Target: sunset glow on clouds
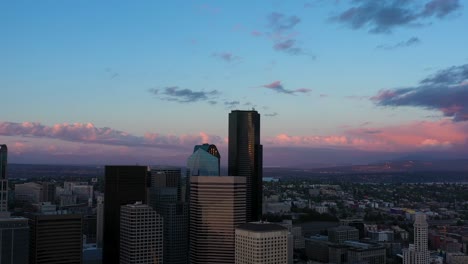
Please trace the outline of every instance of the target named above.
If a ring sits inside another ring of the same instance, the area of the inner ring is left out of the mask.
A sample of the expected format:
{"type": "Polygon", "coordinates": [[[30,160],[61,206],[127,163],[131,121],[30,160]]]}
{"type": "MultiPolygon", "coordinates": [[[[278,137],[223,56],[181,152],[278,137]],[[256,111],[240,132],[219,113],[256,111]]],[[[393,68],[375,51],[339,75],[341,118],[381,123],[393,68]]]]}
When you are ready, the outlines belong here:
{"type": "Polygon", "coordinates": [[[301,157],[306,164],[317,162],[327,152],[326,161],[339,157],[334,163],[372,162],[424,152],[431,158],[445,157],[466,158],[468,153],[468,62],[466,26],[468,22],[467,4],[460,0],[378,0],[340,1],[313,0],[304,2],[259,0],[247,7],[242,1],[186,0],[133,2],[117,0],[113,5],[97,1],[75,1],[33,2],[10,1],[3,3],[0,28],[8,40],[0,43],[0,144],[9,144],[10,162],[27,163],[109,163],[130,164],[161,163],[183,165],[197,143],[214,143],[220,148],[223,164],[227,163],[228,113],[232,110],[257,110],[261,116],[261,142],[264,146],[264,164],[289,166],[301,157]]]}
{"type": "MultiPolygon", "coordinates": [[[[98,156],[104,160],[108,160],[110,156],[146,156],[147,158],[164,159],[164,154],[168,157],[172,155],[180,158],[179,163],[184,161],[184,157],[188,157],[195,144],[209,143],[216,144],[223,155],[227,151],[227,138],[202,132],[190,135],[163,135],[156,133],[147,133],[141,137],[109,128],[97,128],[91,123],[59,124],[51,126],[44,126],[39,123],[29,122],[20,123],[2,122],[0,126],[0,136],[14,138],[13,143],[10,148],[12,153],[19,155],[29,152],[44,152],[50,155],[81,155],[86,154],[98,156]],[[27,142],[32,139],[42,139],[41,147],[27,142]]],[[[331,148],[339,151],[341,149],[375,152],[402,152],[435,151],[443,150],[462,153],[467,153],[468,139],[468,122],[453,122],[449,120],[433,121],[422,121],[398,126],[382,127],[370,127],[346,130],[342,135],[310,135],[306,136],[288,135],[283,133],[273,137],[261,138],[265,148],[286,147],[305,149],[331,148]]],[[[273,159],[265,162],[274,163],[273,159]]]]}

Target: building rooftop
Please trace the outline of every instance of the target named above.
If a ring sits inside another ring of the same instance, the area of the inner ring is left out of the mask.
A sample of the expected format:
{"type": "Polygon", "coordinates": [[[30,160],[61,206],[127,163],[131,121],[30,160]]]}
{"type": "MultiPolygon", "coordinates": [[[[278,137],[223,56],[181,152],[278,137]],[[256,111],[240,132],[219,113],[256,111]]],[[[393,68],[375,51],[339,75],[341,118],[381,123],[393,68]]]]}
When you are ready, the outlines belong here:
{"type": "Polygon", "coordinates": [[[285,227],[277,224],[266,222],[250,222],[252,223],[247,223],[239,225],[237,228],[238,229],[257,232],[265,232],[289,230],[285,227]]]}

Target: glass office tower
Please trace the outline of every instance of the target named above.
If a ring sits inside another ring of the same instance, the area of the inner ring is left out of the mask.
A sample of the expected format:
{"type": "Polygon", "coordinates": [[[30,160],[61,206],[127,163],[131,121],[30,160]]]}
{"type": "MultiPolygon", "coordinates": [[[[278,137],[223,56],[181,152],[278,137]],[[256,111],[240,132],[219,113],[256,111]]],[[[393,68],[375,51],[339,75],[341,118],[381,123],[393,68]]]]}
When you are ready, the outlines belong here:
{"type": "Polygon", "coordinates": [[[242,176],[246,177],[247,190],[246,197],[246,210],[247,222],[260,221],[262,214],[262,197],[263,185],[262,181],[263,167],[262,163],[263,159],[263,150],[260,141],[260,114],[254,110],[250,111],[234,110],[229,115],[229,134],[228,151],[229,155],[228,160],[228,175],[242,176]]]}

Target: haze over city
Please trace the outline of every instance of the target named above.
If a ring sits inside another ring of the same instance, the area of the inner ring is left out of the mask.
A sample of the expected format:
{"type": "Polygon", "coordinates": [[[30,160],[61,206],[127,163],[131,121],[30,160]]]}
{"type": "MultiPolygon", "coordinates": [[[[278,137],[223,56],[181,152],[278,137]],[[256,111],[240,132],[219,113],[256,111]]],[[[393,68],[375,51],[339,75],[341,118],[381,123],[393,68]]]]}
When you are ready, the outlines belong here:
{"type": "Polygon", "coordinates": [[[217,144],[223,165],[227,163],[227,114],[234,109],[256,109],[262,116],[261,142],[264,146],[264,166],[293,166],[366,163],[399,158],[450,159],[464,158],[468,153],[468,44],[466,2],[457,0],[315,1],[193,1],[96,2],[92,1],[5,1],[0,4],[0,31],[3,37],[0,43],[0,85],[1,89],[0,142],[9,145],[9,163],[53,163],[84,164],[135,163],[184,164],[194,145],[205,143],[217,144]]]}

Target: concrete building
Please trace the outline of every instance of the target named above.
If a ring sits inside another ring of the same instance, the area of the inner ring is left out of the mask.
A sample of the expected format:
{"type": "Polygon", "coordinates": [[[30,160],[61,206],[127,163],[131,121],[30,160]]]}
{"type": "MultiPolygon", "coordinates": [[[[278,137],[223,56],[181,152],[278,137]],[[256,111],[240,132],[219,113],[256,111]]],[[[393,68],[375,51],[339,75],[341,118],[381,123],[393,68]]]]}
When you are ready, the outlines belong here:
{"type": "Polygon", "coordinates": [[[31,233],[30,240],[30,249],[29,264],[82,264],[82,238],[82,215],[61,214],[51,215],[32,214],[28,216],[31,233]]]}
{"type": "Polygon", "coordinates": [[[16,218],[6,217],[4,218],[0,217],[0,264],[28,264],[29,258],[29,232],[28,219],[24,218],[16,218]]]}
{"type": "Polygon", "coordinates": [[[140,200],[144,205],[147,201],[147,166],[105,166],[104,214],[103,245],[103,264],[114,264],[119,263],[120,245],[120,220],[120,210],[122,205],[132,204],[140,200]]]}
{"type": "Polygon", "coordinates": [[[242,176],[246,178],[246,216],[247,222],[258,221],[261,219],[262,215],[263,182],[262,180],[263,172],[263,148],[260,142],[260,115],[256,110],[248,111],[234,110],[229,114],[228,157],[228,175],[242,176]]]}
{"type": "Polygon", "coordinates": [[[246,177],[232,176],[190,176],[190,264],[211,264],[224,263],[231,264],[235,262],[235,227],[246,222],[245,200],[246,194],[246,177]]]}
{"type": "Polygon", "coordinates": [[[355,241],[359,240],[359,230],[353,227],[347,226],[339,226],[337,227],[328,229],[328,237],[330,242],[341,244],[345,241],[355,241]]]}
{"type": "Polygon", "coordinates": [[[415,213],[414,232],[414,244],[410,244],[408,249],[403,249],[403,264],[425,264],[429,263],[429,257],[430,255],[428,249],[428,224],[426,220],[426,215],[422,213],[415,213]]]}
{"type": "Polygon", "coordinates": [[[372,240],[378,242],[389,242],[394,241],[394,232],[389,230],[385,230],[383,231],[368,231],[368,237],[372,240]]]}
{"type": "Polygon", "coordinates": [[[280,225],[286,227],[293,237],[293,248],[296,249],[304,249],[305,247],[305,239],[302,233],[302,227],[298,226],[293,226],[292,221],[293,220],[284,220],[280,223],[277,223],[280,225]]]}
{"type": "Polygon", "coordinates": [[[283,226],[275,224],[263,222],[252,222],[244,224],[238,226],[235,231],[235,264],[242,264],[265,263],[272,264],[286,264],[288,260],[288,229],[283,226]]]}
{"type": "Polygon", "coordinates": [[[344,244],[349,247],[347,250],[347,259],[348,263],[358,263],[379,264],[386,264],[386,251],[385,247],[375,244],[362,243],[354,241],[345,241],[344,244]]]}
{"type": "Polygon", "coordinates": [[[121,207],[120,216],[120,264],[133,264],[135,263],[144,264],[163,263],[163,222],[162,217],[153,210],[150,206],[138,202],[130,205],[125,205],[121,207]]]}
{"type": "Polygon", "coordinates": [[[25,183],[19,184],[15,184],[15,200],[22,203],[37,203],[42,202],[43,194],[43,185],[35,182],[27,182],[25,183]]]}
{"type": "Polygon", "coordinates": [[[466,255],[460,252],[461,253],[447,253],[446,259],[446,263],[449,264],[464,264],[468,263],[468,255],[466,255]]]}

